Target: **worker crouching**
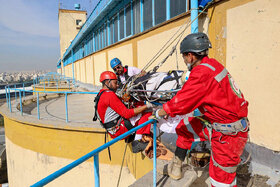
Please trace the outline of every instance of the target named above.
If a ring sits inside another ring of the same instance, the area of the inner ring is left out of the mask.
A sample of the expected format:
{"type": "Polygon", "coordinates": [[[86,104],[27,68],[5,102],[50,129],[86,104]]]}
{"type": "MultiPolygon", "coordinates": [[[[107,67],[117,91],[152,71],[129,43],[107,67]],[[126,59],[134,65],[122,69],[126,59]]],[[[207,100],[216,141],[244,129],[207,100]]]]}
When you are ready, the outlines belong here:
{"type": "MultiPolygon", "coordinates": [[[[134,127],[131,123],[129,119],[143,112],[153,105],[145,105],[137,107],[138,108],[129,109],[125,106],[115,93],[118,87],[118,82],[117,77],[114,72],[108,71],[104,71],[100,76],[100,81],[102,84],[102,88],[98,94],[95,99],[95,115],[93,119],[95,121],[98,119],[103,127],[106,129],[111,138],[115,138],[120,135],[128,131],[134,127]]],[[[135,153],[143,151],[146,147],[148,143],[141,140],[141,135],[144,134],[150,134],[150,129],[151,125],[149,124],[136,132],[137,137],[140,137],[138,140],[134,140],[135,134],[129,136],[125,139],[127,143],[132,142],[132,151],[135,153]]],[[[148,120],[148,115],[143,115],[135,124],[137,125],[148,120]]]]}

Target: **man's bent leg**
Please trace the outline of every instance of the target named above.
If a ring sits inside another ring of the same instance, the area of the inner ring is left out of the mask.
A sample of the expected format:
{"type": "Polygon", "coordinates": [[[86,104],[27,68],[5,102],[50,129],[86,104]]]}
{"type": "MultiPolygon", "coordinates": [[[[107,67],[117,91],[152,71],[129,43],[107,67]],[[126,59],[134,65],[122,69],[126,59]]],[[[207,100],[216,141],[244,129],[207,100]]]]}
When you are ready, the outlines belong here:
{"type": "Polygon", "coordinates": [[[182,176],[182,164],[185,159],[187,152],[188,149],[189,151],[194,141],[205,141],[205,139],[204,135],[202,131],[203,130],[203,126],[199,120],[195,118],[187,118],[182,120],[181,120],[177,127],[176,128],[176,132],[178,136],[176,144],[177,146],[176,148],[174,157],[171,164],[168,165],[167,174],[172,178],[176,180],[180,179],[182,176]]]}

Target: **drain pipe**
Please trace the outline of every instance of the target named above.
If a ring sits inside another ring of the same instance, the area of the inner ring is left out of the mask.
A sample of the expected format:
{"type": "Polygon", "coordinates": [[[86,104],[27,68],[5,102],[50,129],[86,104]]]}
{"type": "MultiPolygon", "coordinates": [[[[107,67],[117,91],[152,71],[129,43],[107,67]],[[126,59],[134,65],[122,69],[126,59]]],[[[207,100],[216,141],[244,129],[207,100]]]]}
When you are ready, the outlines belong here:
{"type": "Polygon", "coordinates": [[[198,13],[198,0],[191,0],[191,23],[192,21],[191,28],[191,33],[197,33],[198,31],[198,17],[197,19],[198,13]]]}

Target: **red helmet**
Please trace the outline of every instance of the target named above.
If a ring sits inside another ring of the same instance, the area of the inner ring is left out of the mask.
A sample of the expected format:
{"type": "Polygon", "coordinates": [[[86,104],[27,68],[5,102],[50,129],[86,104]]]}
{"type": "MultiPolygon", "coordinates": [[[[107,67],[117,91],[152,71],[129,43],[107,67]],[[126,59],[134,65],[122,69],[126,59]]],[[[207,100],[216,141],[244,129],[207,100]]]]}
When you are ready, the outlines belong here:
{"type": "Polygon", "coordinates": [[[117,78],[116,74],[110,71],[103,71],[105,72],[101,73],[100,78],[100,82],[102,82],[107,79],[111,80],[115,80],[113,79],[117,80],[117,78]]]}

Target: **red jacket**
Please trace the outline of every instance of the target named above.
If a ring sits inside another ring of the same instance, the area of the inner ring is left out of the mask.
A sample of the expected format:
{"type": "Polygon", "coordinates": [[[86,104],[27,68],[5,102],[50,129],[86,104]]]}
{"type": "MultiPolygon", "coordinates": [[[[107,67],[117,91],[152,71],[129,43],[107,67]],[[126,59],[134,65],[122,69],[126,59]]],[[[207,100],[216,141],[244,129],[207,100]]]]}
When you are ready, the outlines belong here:
{"type": "Polygon", "coordinates": [[[229,123],[234,122],[244,117],[247,117],[248,109],[248,103],[228,72],[221,64],[214,59],[209,59],[208,57],[204,57],[202,60],[200,65],[194,67],[187,82],[183,86],[181,90],[168,102],[163,105],[163,109],[172,117],[178,115],[186,114],[192,111],[197,108],[206,116],[211,123],[215,122],[222,123],[229,123]]]}
{"type": "MultiPolygon", "coordinates": [[[[97,111],[102,123],[106,123],[111,121],[119,117],[120,116],[126,119],[128,119],[134,116],[134,109],[127,109],[126,107],[117,96],[113,91],[107,90],[104,92],[103,92],[98,103],[98,106],[97,111]]],[[[101,92],[105,89],[101,89],[100,92],[101,92]]]]}

